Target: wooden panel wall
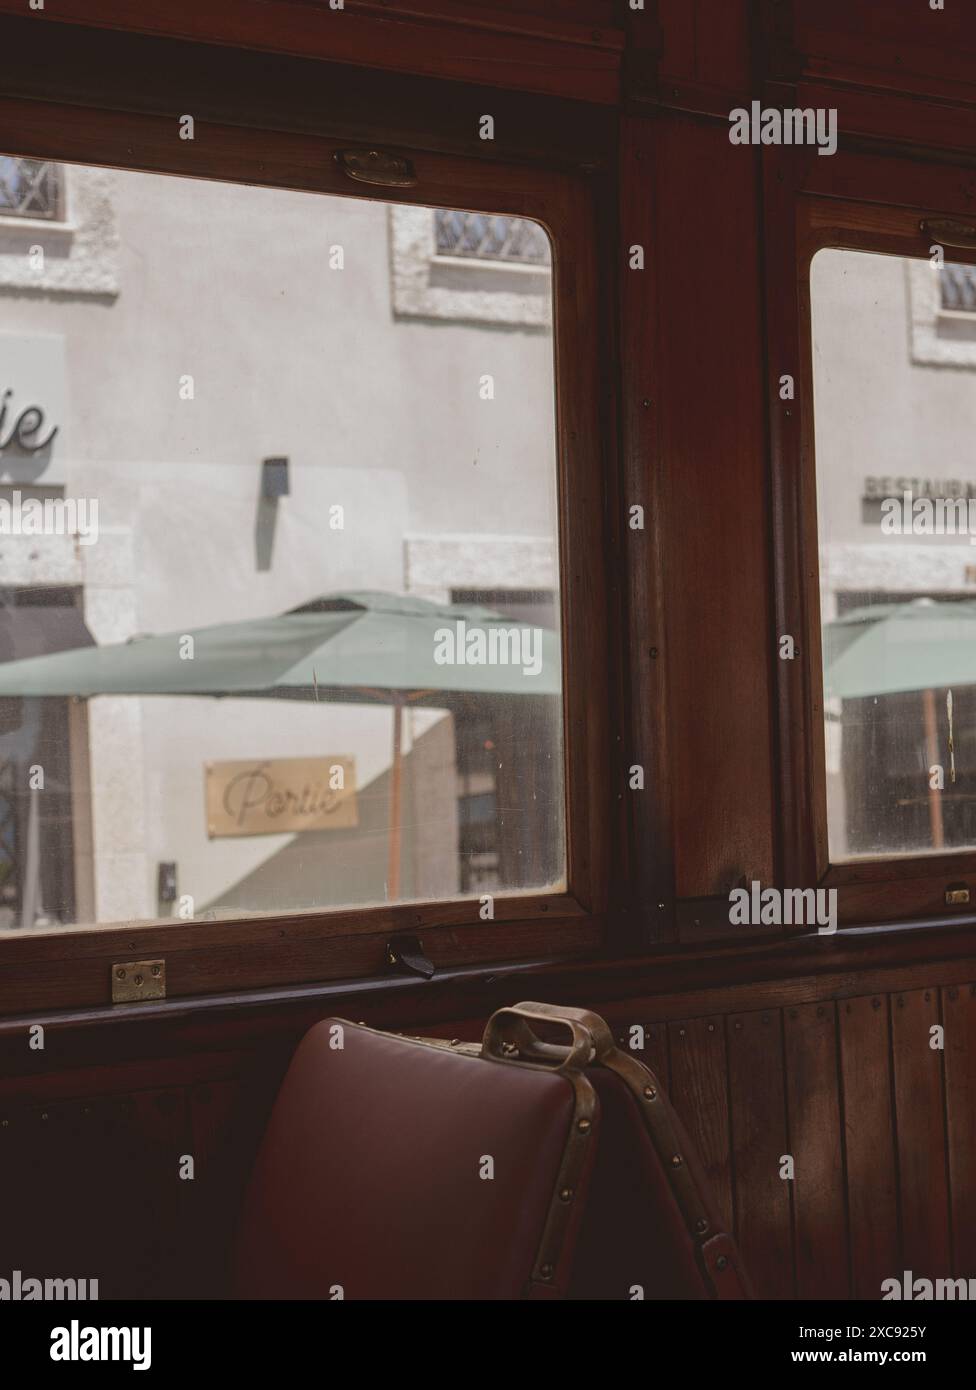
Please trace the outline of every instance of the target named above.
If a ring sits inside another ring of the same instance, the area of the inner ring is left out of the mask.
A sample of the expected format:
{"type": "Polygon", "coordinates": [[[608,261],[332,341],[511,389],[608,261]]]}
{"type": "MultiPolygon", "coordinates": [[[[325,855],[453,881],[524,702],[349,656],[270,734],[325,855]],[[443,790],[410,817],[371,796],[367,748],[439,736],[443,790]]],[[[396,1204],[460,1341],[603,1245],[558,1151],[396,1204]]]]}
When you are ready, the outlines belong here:
{"type": "MultiPolygon", "coordinates": [[[[623,1047],[631,1047],[635,1023],[643,1028],[642,1057],[668,1089],[710,1175],[719,1209],[735,1233],[760,1296],[775,1299],[880,1299],[882,1280],[910,1268],[918,1278],[975,1277],[973,1076],[976,1044],[976,983],[933,984],[928,986],[742,1008],[740,990],[733,1007],[682,1016],[683,997],[602,1005],[623,1047]]],[[[265,1039],[260,1028],[229,1051],[52,1074],[26,1088],[21,1080],[0,1080],[0,1266],[100,1278],[102,1297],[204,1297],[225,1294],[236,1219],[253,1156],[295,1037],[265,1039]],[[186,1155],[194,1159],[193,1181],[179,1177],[186,1155]],[[168,1074],[173,1084],[151,1084],[168,1074]]],[[[479,1038],[484,1020],[472,1018],[414,1030],[467,1039],[479,1038]]]]}
{"type": "MultiPolygon", "coordinates": [[[[879,1300],[882,1280],[912,1269],[916,1278],[976,1277],[976,1242],[973,1238],[973,1074],[976,1063],[976,983],[710,1016],[667,1024],[668,1052],[650,1047],[645,1058],[668,1081],[672,1100],[703,1156],[722,1210],[729,1213],[746,1262],[762,1298],[879,1300]],[[944,1050],[932,1029],[944,1021],[944,1050]],[[785,1176],[784,1157],[793,1157],[793,1177],[785,1176]]],[[[648,1024],[648,1034],[660,1033],[662,1025],[648,1024]]]]}
{"type": "Polygon", "coordinates": [[[762,398],[761,282],[754,226],[757,193],[755,160],[730,161],[727,128],[675,116],[659,124],[657,165],[658,211],[659,313],[666,339],[657,394],[663,416],[661,446],[669,479],[667,588],[670,737],[674,799],[675,882],[679,898],[726,892],[742,877],[770,882],[773,876],[773,844],[767,811],[772,799],[770,721],[771,643],[766,610],[767,526],[762,398]],[[688,169],[708,170],[708,187],[686,177],[688,169]],[[734,583],[737,595],[734,612],[727,597],[734,583]]]}

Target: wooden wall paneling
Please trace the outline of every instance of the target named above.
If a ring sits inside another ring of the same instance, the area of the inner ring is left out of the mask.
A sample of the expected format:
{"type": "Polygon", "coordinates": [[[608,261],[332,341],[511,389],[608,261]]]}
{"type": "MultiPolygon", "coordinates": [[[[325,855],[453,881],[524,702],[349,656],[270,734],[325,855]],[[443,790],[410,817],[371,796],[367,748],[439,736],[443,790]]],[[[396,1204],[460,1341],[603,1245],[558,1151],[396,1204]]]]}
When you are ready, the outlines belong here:
{"type": "MultiPolygon", "coordinates": [[[[654,1002],[601,999],[597,990],[553,995],[606,1013],[619,1044],[629,1048],[631,1026],[645,1018],[642,1057],[667,1089],[701,1153],[724,1217],[731,1208],[743,1254],[762,1297],[846,1297],[848,1260],[843,1234],[843,1173],[838,1150],[846,1150],[852,1295],[876,1300],[882,1280],[908,1268],[946,1278],[928,1228],[947,1221],[940,1056],[928,1048],[928,1025],[938,1019],[937,986],[903,993],[896,1042],[900,1081],[893,1088],[887,1001],[881,994],[840,999],[838,1054],[833,1036],[833,1003],[826,1000],[744,1012],[687,1017],[687,993],[654,1002]],[[899,1097],[899,1154],[915,1155],[905,1190],[906,1258],[899,1249],[892,1091],[899,1097]],[[780,1156],[789,1152],[797,1159],[797,1182],[779,1178],[780,1156]]],[[[115,1068],[130,1090],[120,1092],[108,1065],[45,1076],[48,1101],[0,1106],[0,1212],[0,1267],[21,1268],[43,1257],[47,1267],[103,1279],[103,1296],[226,1296],[237,1220],[253,1158],[298,1034],[314,1019],[310,1013],[289,1029],[256,1029],[251,1052],[206,1053],[213,1078],[177,1057],[147,1061],[140,1076],[134,1061],[115,1068]],[[180,1183],[177,1163],[184,1152],[195,1156],[195,1179],[180,1183]],[[157,1084],[169,1066],[180,1085],[157,1084]],[[43,1231],[32,1212],[46,1211],[43,1231]]],[[[945,985],[947,1097],[957,1250],[971,1249],[972,1079],[969,1061],[976,999],[968,983],[945,985]]],[[[425,1028],[436,1036],[478,1037],[485,1014],[425,1028]]],[[[320,1008],[319,1013],[363,1017],[365,1008],[320,1008]]],[[[508,1000],[546,993],[509,984],[508,1000]]],[[[413,1032],[406,1017],[385,1024],[413,1032]]]]}
{"type": "Polygon", "coordinates": [[[669,482],[664,522],[668,642],[661,653],[667,672],[676,892],[680,899],[726,892],[742,877],[771,882],[773,866],[772,736],[770,698],[773,653],[769,617],[768,523],[763,412],[764,386],[755,151],[729,145],[727,124],[668,114],[657,120],[655,263],[662,346],[655,408],[660,412],[660,447],[669,482]]]}
{"type": "Polygon", "coordinates": [[[661,105],[710,113],[724,118],[730,109],[742,103],[750,89],[754,57],[752,35],[751,0],[657,0],[661,51],[659,67],[661,105]]]}
{"type": "Polygon", "coordinates": [[[954,1263],[952,1272],[954,1277],[976,1278],[976,984],[944,987],[942,991],[942,1019],[945,1030],[944,1045],[948,1156],[954,1263]]]}
{"type": "Polygon", "coordinates": [[[790,1151],[794,1158],[793,1209],[797,1298],[804,1299],[847,1299],[850,1295],[844,1155],[838,1082],[837,1027],[836,1007],[832,1001],[786,1008],[784,1012],[784,1055],[790,1151]]]}
{"type": "Polygon", "coordinates": [[[880,1297],[882,1281],[900,1270],[900,1243],[888,1000],[882,993],[845,1000],[838,1004],[841,1088],[850,1249],[851,1297],[873,1301],[880,1297]]]}
{"type": "Polygon", "coordinates": [[[628,808],[629,898],[621,910],[636,917],[630,936],[647,944],[674,936],[674,860],[671,806],[670,731],[667,678],[671,652],[666,600],[665,564],[671,537],[668,521],[669,469],[660,444],[665,385],[659,372],[659,259],[665,251],[656,238],[655,216],[661,187],[655,155],[657,125],[643,118],[621,118],[620,174],[619,299],[620,420],[623,481],[621,532],[625,583],[615,598],[624,612],[627,631],[625,680],[630,746],[617,739],[614,773],[628,808]],[[637,764],[644,768],[644,790],[630,789],[630,768],[637,764]],[[632,507],[643,507],[643,530],[628,524],[632,507]],[[643,250],[644,268],[632,268],[633,247],[643,250]]]}
{"type": "Polygon", "coordinates": [[[173,1297],[180,1291],[175,1272],[184,1250],[178,1158],[187,1138],[182,1090],[176,1087],[124,1096],[98,1097],[4,1110],[0,1127],[0,1169],[0,1251],[5,1257],[4,1269],[20,1268],[25,1276],[99,1279],[99,1299],[173,1297]]]}
{"type": "MultiPolygon", "coordinates": [[[[284,985],[365,976],[375,980],[391,973],[386,946],[393,931],[411,927],[420,931],[425,952],[442,970],[452,957],[470,963],[479,957],[510,962],[539,955],[538,928],[496,920],[488,925],[476,922],[477,900],[462,909],[469,920],[435,927],[433,920],[452,915],[440,904],[411,905],[403,910],[376,908],[376,932],[339,937],[335,930],[353,917],[346,914],[307,916],[306,920],[289,919],[289,927],[277,925],[285,919],[254,921],[251,943],[206,946],[202,939],[194,951],[177,949],[179,927],[139,927],[141,958],[165,957],[168,988],[173,998],[214,995],[231,987],[244,990],[275,983],[284,985]],[[431,925],[416,922],[422,914],[431,925]],[[278,940],[262,939],[273,933],[278,940]]],[[[32,947],[49,953],[49,959],[19,963],[10,959],[21,942],[3,941],[4,968],[0,974],[0,1013],[46,1013],[70,1001],[81,1008],[107,1004],[110,994],[112,962],[133,959],[133,952],[120,954],[111,941],[99,942],[99,937],[115,937],[113,927],[91,932],[92,949],[102,954],[74,957],[69,972],[57,953],[63,939],[59,936],[39,937],[32,947]]],[[[600,946],[601,930],[598,919],[567,920],[555,913],[547,918],[540,912],[545,936],[568,953],[586,954],[600,946]]],[[[198,928],[202,938],[206,924],[198,928]]]]}
{"type": "Polygon", "coordinates": [[[621,95],[624,110],[630,112],[652,107],[659,98],[659,64],[664,40],[658,18],[659,0],[644,0],[643,8],[636,10],[626,5],[626,0],[621,0],[621,9],[624,13],[624,32],[625,44],[621,77],[621,95]]]}
{"type": "Polygon", "coordinates": [[[666,951],[625,961],[591,957],[577,962],[543,959],[486,966],[439,969],[431,982],[395,972],[370,978],[293,986],[0,1019],[0,1105],[24,1098],[142,1089],[238,1075],[240,1052],[293,1048],[304,1031],[323,1016],[349,1017],[378,1027],[439,1033],[458,1025],[443,1020],[483,1020],[495,1009],[522,999],[593,1007],[625,1021],[683,1018],[856,997],[872,990],[889,991],[972,981],[976,964],[976,932],[970,923],[944,920],[889,928],[856,928],[831,936],[781,939],[773,943],[724,944],[691,952],[666,951]],[[29,1025],[44,1021],[46,1050],[34,1053],[26,1047],[29,1025]]]}
{"type": "MultiPolygon", "coordinates": [[[[63,23],[165,37],[319,58],[364,67],[445,77],[461,83],[479,83],[555,95],[561,93],[594,103],[614,104],[618,97],[622,32],[611,25],[581,23],[578,18],[511,12],[501,16],[491,5],[431,3],[424,16],[412,5],[398,15],[395,8],[349,0],[341,13],[325,5],[273,0],[196,0],[175,6],[167,0],[90,0],[51,0],[43,14],[35,12],[27,22],[45,26],[63,23]]],[[[25,17],[26,0],[0,0],[0,16],[25,17]]]]}
{"type": "MultiPolygon", "coordinates": [[[[826,866],[825,815],[818,815],[818,798],[824,782],[823,718],[818,649],[811,636],[820,618],[817,592],[816,508],[811,459],[801,453],[804,415],[812,409],[812,385],[803,369],[798,281],[801,272],[796,233],[796,199],[807,161],[801,148],[772,146],[763,148],[763,234],[765,250],[765,306],[767,341],[767,386],[774,585],[775,642],[788,635],[796,645],[794,659],[774,662],[778,755],[779,879],[784,887],[814,886],[826,866]],[[782,400],[779,381],[787,375],[793,379],[794,399],[782,400]]],[[[780,87],[766,98],[790,105],[793,89],[780,87]]]]}
{"type": "MultiPolygon", "coordinates": [[[[130,166],[144,160],[152,140],[149,126],[132,126],[123,113],[149,113],[164,116],[158,150],[169,155],[168,171],[252,181],[280,161],[283,147],[274,132],[295,132],[332,137],[343,146],[374,142],[406,151],[446,151],[468,155],[486,164],[513,159],[535,160],[553,167],[611,166],[616,110],[543,94],[433,80],[410,73],[390,73],[319,61],[306,55],[269,60],[260,53],[234,49],[222,51],[218,70],[213,49],[186,42],[0,18],[0,35],[5,61],[0,71],[0,92],[54,107],[54,130],[47,129],[45,108],[33,109],[25,126],[28,137],[51,138],[51,157],[130,166]],[[195,114],[195,141],[177,142],[172,125],[181,110],[195,114]],[[486,112],[495,118],[495,139],[480,140],[480,116],[486,112]],[[109,131],[91,112],[57,111],[62,106],[110,111],[109,131]],[[229,150],[214,126],[236,126],[229,150]],[[223,156],[223,165],[213,172],[206,167],[208,157],[223,156]],[[249,147],[243,143],[240,127],[252,128],[249,147]]],[[[294,186],[352,191],[349,179],[332,165],[332,152],[308,147],[293,153],[294,186]]],[[[28,154],[13,112],[4,111],[3,151],[28,154]]],[[[429,171],[419,162],[418,203],[429,193],[429,171]]],[[[510,172],[502,187],[515,188],[519,179],[510,172]]]]}
{"type": "Polygon", "coordinates": [[[181,1271],[183,1297],[202,1297],[209,1291],[224,1289],[228,1279],[233,1240],[246,1179],[256,1145],[245,1142],[241,1129],[244,1111],[251,1107],[254,1129],[262,1129],[266,1106],[261,1106],[256,1092],[249,1095],[250,1087],[240,1078],[196,1084],[188,1089],[191,1136],[189,1151],[193,1154],[196,1175],[192,1190],[192,1233],[187,1242],[188,1258],[181,1271]]]}
{"type": "Polygon", "coordinates": [[[613,349],[607,337],[612,315],[602,312],[618,282],[606,266],[613,243],[595,205],[598,189],[607,189],[603,180],[570,181],[560,219],[551,218],[554,241],[553,299],[558,441],[559,537],[563,661],[565,666],[563,699],[567,860],[566,873],[571,897],[588,913],[605,925],[611,888],[613,854],[611,823],[619,801],[607,774],[615,749],[613,733],[621,728],[618,703],[624,634],[617,607],[609,604],[608,583],[617,566],[611,556],[612,539],[619,535],[621,501],[609,383],[600,360],[613,349]]]}
{"type": "MultiPolygon", "coordinates": [[[[129,1119],[135,1142],[144,1147],[144,1184],[141,1195],[156,1224],[155,1241],[145,1253],[148,1267],[142,1279],[152,1279],[153,1294],[164,1297],[178,1297],[185,1286],[183,1274],[188,1251],[188,1236],[192,1229],[193,1193],[197,1175],[184,1177],[186,1157],[193,1157],[186,1088],[171,1087],[135,1093],[122,1102],[123,1112],[129,1119]]],[[[143,1247],[138,1227],[130,1227],[130,1251],[136,1266],[143,1247]]]]}
{"type": "MultiPolygon", "coordinates": [[[[919,6],[912,0],[890,0],[885,9],[883,33],[879,33],[877,5],[872,0],[790,0],[796,19],[798,33],[802,38],[815,27],[833,39],[833,47],[839,49],[844,39],[873,40],[880,50],[885,39],[897,40],[903,45],[902,54],[909,59],[915,45],[930,41],[944,51],[956,45],[976,51],[976,16],[970,7],[948,4],[942,12],[932,11],[928,2],[919,6]]],[[[888,74],[893,78],[899,75],[893,71],[888,74]]]]}
{"type": "Polygon", "coordinates": [[[752,75],[752,18],[753,0],[697,0],[693,7],[695,12],[695,42],[696,78],[699,83],[738,91],[748,86],[752,75]]]}
{"type": "MultiPolygon", "coordinates": [[[[413,17],[435,22],[477,26],[516,33],[548,33],[564,37],[576,31],[574,26],[580,26],[579,41],[589,40],[597,44],[611,36],[596,30],[609,31],[620,28],[620,6],[617,0],[560,0],[557,7],[549,0],[486,0],[485,4],[474,0],[346,0],[347,11],[375,15],[388,20],[392,17],[413,17]]],[[[322,0],[271,0],[272,4],[287,3],[321,4],[322,0]]]]}
{"type": "Polygon", "coordinates": [[[790,1183],[780,1177],[781,1157],[790,1151],[787,1137],[781,1012],[777,1009],[731,1015],[727,1021],[727,1035],[736,1239],[759,1298],[786,1299],[794,1297],[794,1277],[790,1183]]]}
{"type": "Polygon", "coordinates": [[[645,1044],[642,1059],[669,1093],[671,1085],[671,1067],[667,1023],[655,1021],[644,1025],[645,1044]]]}
{"type": "Polygon", "coordinates": [[[879,24],[875,0],[793,0],[798,46],[803,53],[804,71],[874,89],[873,97],[879,107],[878,90],[883,91],[886,102],[892,90],[926,92],[944,100],[960,89],[972,95],[976,70],[976,15],[970,6],[949,3],[936,12],[928,3],[917,4],[912,0],[890,0],[885,8],[883,25],[879,24]]]}
{"type": "Polygon", "coordinates": [[[933,988],[901,992],[890,997],[895,1109],[904,1269],[911,1270],[914,1276],[932,1280],[949,1277],[952,1264],[947,1177],[946,1130],[942,1072],[943,1052],[930,1046],[932,1026],[940,1024],[938,990],[933,988]]]}
{"type": "Polygon", "coordinates": [[[796,105],[837,108],[837,129],[841,148],[855,148],[869,140],[888,140],[898,149],[910,148],[917,158],[924,157],[925,149],[955,151],[969,163],[972,159],[973,132],[976,127],[976,109],[973,104],[974,88],[969,90],[965,103],[955,103],[945,97],[916,97],[895,92],[879,102],[877,93],[854,88],[839,88],[830,84],[806,80],[798,84],[796,105]]]}
{"type": "Polygon", "coordinates": [[[235,1109],[241,1098],[242,1082],[239,1077],[234,1079],[198,1083],[189,1089],[188,1099],[191,1128],[191,1151],[194,1158],[197,1179],[203,1185],[212,1184],[218,1165],[227,1130],[235,1109]]]}
{"type": "Polygon", "coordinates": [[[728,1102],[728,1070],[725,1035],[725,1018],[719,1016],[677,1021],[668,1025],[671,1062],[671,1099],[698,1152],[710,1182],[718,1209],[728,1231],[733,1231],[735,1217],[732,1187],[731,1144],[728,1102]]]}
{"type": "MultiPolygon", "coordinates": [[[[805,236],[811,252],[821,244],[849,244],[879,251],[888,246],[895,255],[927,254],[931,242],[919,227],[920,213],[945,214],[966,219],[976,210],[976,190],[969,166],[953,161],[923,163],[904,152],[881,159],[842,149],[829,160],[811,160],[805,169],[803,192],[812,195],[805,217],[805,236]]],[[[953,247],[953,255],[966,260],[973,252],[953,247]]]]}
{"type": "Polygon", "coordinates": [[[618,1009],[613,1012],[612,1028],[617,1046],[643,1063],[655,1076],[666,1092],[670,1087],[670,1065],[667,1024],[659,1022],[644,1023],[640,1012],[636,1010],[629,1016],[618,1009]]]}
{"type": "Polygon", "coordinates": [[[661,29],[661,54],[659,68],[661,79],[681,80],[688,82],[696,82],[698,73],[696,59],[696,31],[699,7],[696,0],[657,0],[658,21],[661,29]]]}

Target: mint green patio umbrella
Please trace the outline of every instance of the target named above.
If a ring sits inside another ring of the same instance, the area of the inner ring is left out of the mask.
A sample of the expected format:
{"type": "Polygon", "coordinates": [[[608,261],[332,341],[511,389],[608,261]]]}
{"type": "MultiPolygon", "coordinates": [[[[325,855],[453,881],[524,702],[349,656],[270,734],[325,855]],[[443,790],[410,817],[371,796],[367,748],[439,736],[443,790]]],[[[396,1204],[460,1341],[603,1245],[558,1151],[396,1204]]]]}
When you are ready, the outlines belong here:
{"type": "Polygon", "coordinates": [[[976,601],[945,602],[924,598],[908,602],[860,607],[824,626],[824,688],[826,697],[855,698],[976,684],[976,601]]]}
{"type": "MultiPolygon", "coordinates": [[[[938,762],[937,741],[936,690],[945,690],[949,724],[949,756],[952,782],[955,778],[952,714],[954,687],[976,685],[976,600],[951,602],[920,598],[908,602],[871,605],[856,609],[824,626],[824,696],[851,699],[915,692],[922,692],[925,740],[929,763],[938,762]]],[[[941,847],[944,842],[941,799],[938,790],[929,789],[929,808],[933,847],[941,847]]]]}
{"type": "Polygon", "coordinates": [[[138,638],[119,644],[83,648],[0,664],[0,697],[188,696],[285,698],[393,706],[393,736],[388,893],[394,899],[399,891],[402,764],[402,713],[405,705],[457,709],[471,695],[560,695],[561,661],[558,635],[475,605],[441,605],[421,598],[370,591],[353,591],[322,596],[284,614],[138,638]]]}

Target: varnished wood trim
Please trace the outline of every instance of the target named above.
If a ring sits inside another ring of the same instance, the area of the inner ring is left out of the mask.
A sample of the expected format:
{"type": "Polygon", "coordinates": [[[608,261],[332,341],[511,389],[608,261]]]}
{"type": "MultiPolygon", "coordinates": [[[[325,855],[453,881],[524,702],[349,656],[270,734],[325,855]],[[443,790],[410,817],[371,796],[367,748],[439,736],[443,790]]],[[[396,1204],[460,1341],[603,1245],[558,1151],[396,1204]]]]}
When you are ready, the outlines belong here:
{"type": "Polygon", "coordinates": [[[611,767],[625,824],[632,828],[626,869],[631,890],[621,910],[634,918],[621,936],[646,947],[655,941],[674,939],[674,855],[667,674],[671,657],[665,598],[665,564],[668,545],[667,464],[661,445],[662,400],[659,373],[658,243],[654,215],[656,192],[655,127],[645,120],[627,117],[622,120],[620,162],[621,211],[616,255],[619,314],[619,414],[623,482],[616,527],[622,563],[616,604],[625,616],[625,702],[630,714],[622,727],[631,730],[631,741],[616,740],[611,767]],[[644,767],[644,790],[630,789],[629,768],[636,763],[644,767]],[[643,507],[644,529],[636,531],[629,526],[630,506],[643,507]],[[643,247],[644,270],[630,269],[630,246],[643,247]]]}
{"type": "Polygon", "coordinates": [[[214,49],[184,41],[105,32],[0,16],[0,95],[85,109],[74,118],[83,137],[91,110],[167,116],[172,122],[186,112],[195,117],[198,137],[183,148],[206,141],[205,125],[240,126],[263,131],[284,131],[462,155],[481,162],[533,161],[554,168],[593,169],[612,156],[614,112],[581,101],[402,73],[377,71],[300,56],[279,57],[271,64],[262,54],[236,49],[214,49]],[[495,120],[494,139],[480,139],[481,117],[488,112],[495,120]]]}
{"type": "Polygon", "coordinates": [[[401,1019],[419,1027],[446,1019],[481,1018],[520,997],[606,1009],[614,1015],[620,1000],[636,1021],[652,1017],[696,1017],[729,1009],[854,995],[926,981],[953,983],[976,978],[976,915],[962,919],[853,928],[836,934],[705,945],[693,952],[669,949],[623,962],[582,951],[576,961],[527,954],[522,961],[502,957],[496,964],[445,963],[430,981],[380,970],[358,979],[217,992],[142,1004],[35,1010],[27,1006],[0,1021],[0,1075],[25,1071],[26,1027],[38,1020],[64,1040],[29,1055],[30,1066],[39,1072],[58,1066],[81,1066],[111,1049],[107,1056],[163,1056],[168,1046],[205,1051],[244,1047],[293,1031],[292,1016],[302,1027],[331,1012],[344,1012],[378,1026],[398,1026],[401,1019]]]}
{"type": "MultiPolygon", "coordinates": [[[[347,0],[343,12],[334,11],[325,3],[311,4],[272,0],[138,0],[50,0],[44,12],[33,13],[26,22],[47,27],[62,23],[193,41],[202,45],[219,45],[314,57],[378,69],[431,75],[555,95],[571,95],[593,103],[614,104],[618,97],[622,31],[611,26],[590,26],[558,16],[511,12],[503,15],[489,5],[444,2],[398,6],[347,0]]],[[[0,15],[24,17],[25,0],[0,0],[0,15]]]]}

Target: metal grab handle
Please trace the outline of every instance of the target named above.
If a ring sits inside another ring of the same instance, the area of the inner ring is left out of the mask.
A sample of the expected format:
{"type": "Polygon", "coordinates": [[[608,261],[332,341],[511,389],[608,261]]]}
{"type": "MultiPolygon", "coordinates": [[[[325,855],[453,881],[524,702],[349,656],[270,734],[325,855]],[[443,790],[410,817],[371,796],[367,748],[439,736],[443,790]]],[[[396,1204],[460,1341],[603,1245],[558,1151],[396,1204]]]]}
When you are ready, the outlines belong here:
{"type": "Polygon", "coordinates": [[[483,1035],[482,1054],[501,1060],[514,1061],[520,1060],[550,1065],[558,1072],[580,1071],[592,1061],[603,1057],[614,1045],[613,1038],[604,1020],[589,1011],[530,1002],[525,1002],[497,1010],[489,1019],[483,1035]],[[534,1021],[559,1024],[571,1034],[571,1043],[567,1046],[547,1043],[540,1039],[531,1026],[534,1021]]]}

